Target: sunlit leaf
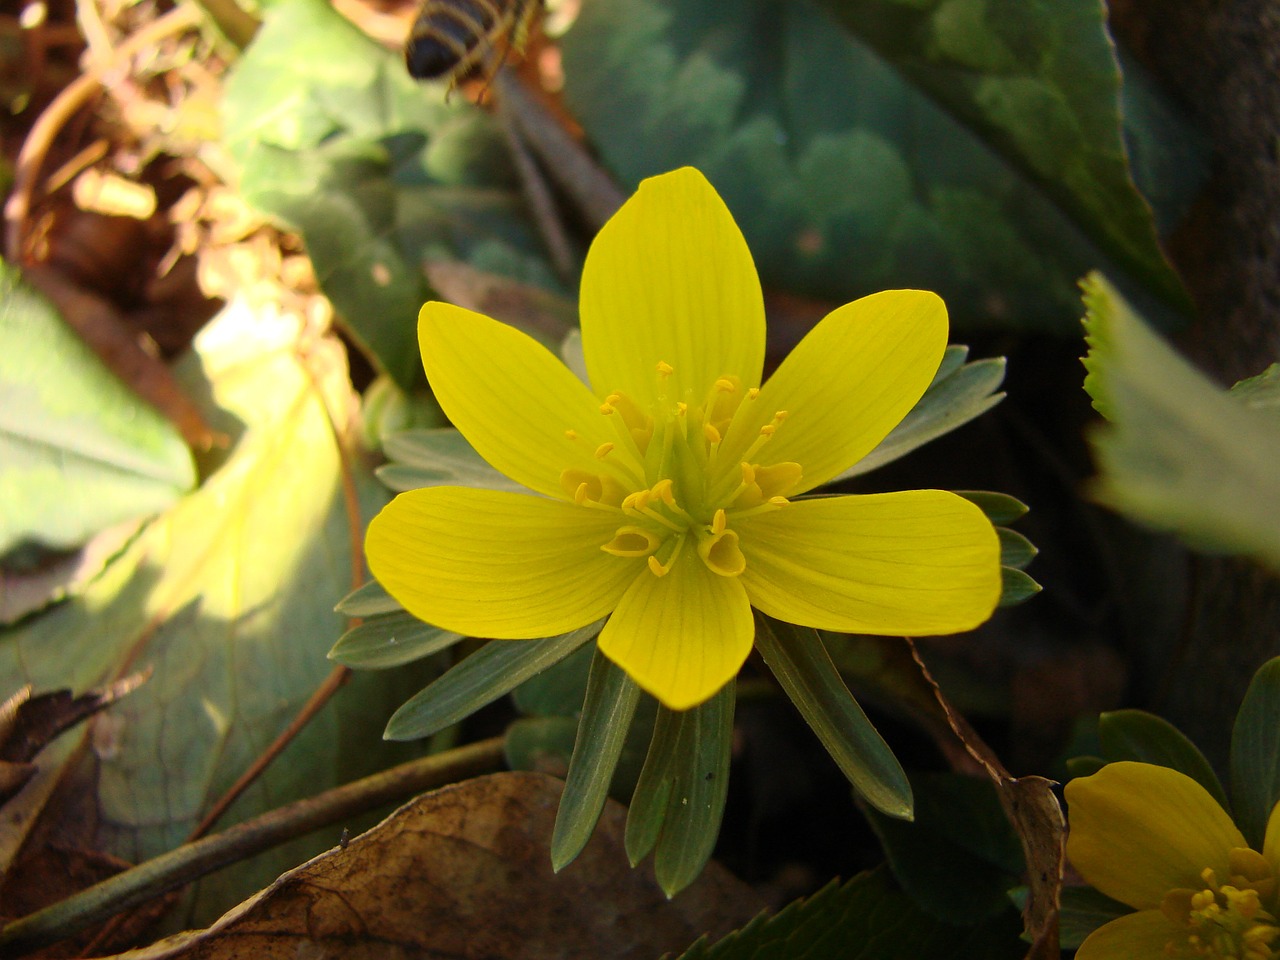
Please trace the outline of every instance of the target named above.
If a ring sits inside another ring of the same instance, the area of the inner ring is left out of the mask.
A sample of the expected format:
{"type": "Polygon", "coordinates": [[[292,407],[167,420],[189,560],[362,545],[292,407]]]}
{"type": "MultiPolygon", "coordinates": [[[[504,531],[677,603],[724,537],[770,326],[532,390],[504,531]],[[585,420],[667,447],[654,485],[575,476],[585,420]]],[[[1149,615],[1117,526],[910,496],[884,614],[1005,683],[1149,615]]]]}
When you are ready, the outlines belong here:
{"type": "Polygon", "coordinates": [[[461,635],[424,623],[405,611],[374,616],[343,634],[328,653],[330,660],[356,669],[381,669],[403,665],[449,648],[462,639],[461,635]]]}
{"type": "Polygon", "coordinates": [[[29,540],[60,550],[81,545],[96,532],[118,522],[160,512],[193,486],[195,479],[193,460],[177,428],[130,391],[64,323],[48,302],[20,281],[18,272],[0,261],[0,555],[29,540]]]}
{"type": "Polygon", "coordinates": [[[402,611],[401,605],[375,580],[370,580],[347,595],[334,606],[336,612],[348,617],[365,617],[402,611]]]}
{"type": "Polygon", "coordinates": [[[377,470],[379,479],[397,491],[433,486],[450,485],[528,492],[484,461],[457,429],[450,428],[411,430],[385,437],[383,449],[390,462],[377,470]]]}
{"type": "MultiPolygon", "coordinates": [[[[200,335],[176,373],[190,396],[202,398],[202,414],[231,444],[203,462],[204,484],[147,527],[82,594],[0,635],[0,691],[20,686],[93,688],[128,670],[153,669],[151,680],[105,715],[92,751],[77,737],[64,736],[49,748],[48,767],[22,797],[69,773],[64,743],[81,758],[94,757],[99,825],[94,841],[107,853],[135,862],[181,844],[204,812],[284,728],[332,669],[324,655],[345,627],[332,605],[351,589],[353,559],[361,552],[351,527],[365,523],[386,500],[386,491],[357,463],[347,464],[359,501],[345,497],[343,455],[334,436],[346,432],[354,403],[343,349],[335,340],[311,338],[301,351],[299,322],[233,302],[200,335]]],[[[405,754],[377,742],[382,719],[422,680],[420,673],[401,671],[356,676],[239,801],[224,825],[377,769],[405,754]]],[[[211,918],[328,842],[298,841],[200,881],[179,918],[185,923],[211,918]]],[[[7,820],[0,830],[0,864],[21,844],[30,823],[7,820]]]]}

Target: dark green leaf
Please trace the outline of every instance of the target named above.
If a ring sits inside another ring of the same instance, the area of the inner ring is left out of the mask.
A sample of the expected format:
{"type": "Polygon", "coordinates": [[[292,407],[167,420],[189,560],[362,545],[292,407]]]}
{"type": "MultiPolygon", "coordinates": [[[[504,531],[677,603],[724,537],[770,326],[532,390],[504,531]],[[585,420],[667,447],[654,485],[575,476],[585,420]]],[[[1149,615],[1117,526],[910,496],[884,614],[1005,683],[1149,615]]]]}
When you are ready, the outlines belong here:
{"type": "Polygon", "coordinates": [[[575,716],[582,708],[595,649],[593,644],[587,644],[559,662],[525,681],[512,692],[513,702],[519,712],[528,716],[575,716]]]}
{"type": "Polygon", "coordinates": [[[527,770],[563,777],[573,750],[577,722],[573,717],[559,716],[543,716],[518,719],[508,726],[505,733],[504,751],[507,764],[512,770],[527,770]]]}
{"type": "Polygon", "coordinates": [[[190,452],[175,426],[126,387],[64,323],[49,303],[19,281],[18,272],[0,260],[0,555],[29,540],[60,550],[79,546],[100,530],[123,521],[161,512],[195,484],[195,471],[190,452]]]}
{"type": "Polygon", "coordinates": [[[1069,758],[1065,765],[1070,779],[1092,775],[1102,769],[1109,761],[1101,757],[1087,755],[1069,758]]]}
{"type": "Polygon", "coordinates": [[[1255,673],[1237,714],[1233,730],[1230,754],[1230,779],[1237,824],[1252,847],[1260,851],[1269,816],[1280,797],[1280,657],[1266,663],[1255,673]]]}
{"type": "Polygon", "coordinates": [[[723,196],[745,233],[766,285],[840,301],[880,289],[913,285],[942,293],[956,321],[1069,332],[1076,277],[1113,257],[1166,298],[1181,302],[1177,281],[1160,254],[1149,213],[1128,178],[1120,137],[1117,72],[1099,3],[1090,0],[1050,4],[925,2],[913,4],[832,0],[823,6],[786,0],[591,0],[563,40],[567,100],[605,161],[625,185],[687,163],[701,168],[723,196]],[[936,27],[928,22],[900,33],[891,25],[898,20],[927,21],[938,12],[937,31],[956,39],[942,9],[956,16],[963,7],[988,34],[1010,24],[1019,37],[1015,64],[970,62],[981,42],[957,51],[956,83],[927,83],[936,27]]]}
{"type": "Polygon", "coordinates": [[[922,912],[894,883],[892,877],[884,867],[857,876],[841,886],[834,881],[811,897],[793,902],[775,915],[762,914],[746,926],[712,945],[701,939],[677,960],[919,960],[1017,960],[1025,955],[1027,945],[1020,940],[1021,923],[1012,909],[984,922],[966,927],[947,925],[922,912]]]}
{"type": "Polygon", "coordinates": [[[396,612],[402,609],[400,604],[375,580],[370,580],[343,598],[334,608],[336,612],[348,617],[365,617],[396,612]]]}
{"type": "Polygon", "coordinates": [[[390,740],[411,740],[428,736],[463,719],[475,711],[509,692],[531,676],[558,662],[594,637],[602,625],[598,622],[565,634],[540,640],[490,641],[401,706],[392,716],[383,737],[390,740]]]}
{"type": "Polygon", "coordinates": [[[1148,329],[1103,277],[1093,274],[1083,283],[1088,345],[1086,388],[1096,407],[1110,422],[1090,435],[1099,472],[1091,491],[1097,499],[1130,517],[1158,529],[1176,532],[1194,546],[1250,555],[1280,571],[1280,526],[1275,520],[1280,503],[1280,425],[1268,410],[1253,408],[1209,381],[1148,329]]]}
{"type": "Polygon", "coordinates": [[[1028,513],[1028,507],[1016,498],[1000,493],[985,491],[954,491],[978,506],[994,525],[1006,525],[1016,521],[1028,513]]]}
{"type": "Polygon", "coordinates": [[[462,635],[427,624],[405,612],[374,616],[343,634],[329,652],[328,658],[349,667],[361,669],[381,669],[403,665],[449,648],[462,639],[462,635]]]}
{"type": "Polygon", "coordinates": [[[1103,924],[1133,912],[1127,905],[1111,899],[1089,887],[1066,887],[1061,891],[1059,920],[1060,946],[1065,950],[1077,949],[1087,936],[1103,924]]]}
{"type": "Polygon", "coordinates": [[[1101,713],[1098,723],[1098,733],[1105,757],[1110,761],[1128,760],[1160,765],[1179,771],[1200,783],[1226,810],[1230,810],[1224,790],[1210,764],[1197,747],[1172,724],[1160,717],[1141,710],[1127,709],[1101,713]]]}
{"type": "MultiPolygon", "coordinates": [[[[839,475],[836,479],[843,479],[864,474],[901,457],[923,445],[967,423],[993,407],[1003,399],[1004,394],[995,392],[1003,381],[1006,362],[1001,358],[978,361],[958,366],[945,360],[933,383],[913,409],[874,450],[852,467],[839,475]]],[[[957,351],[962,364],[967,348],[949,347],[947,356],[954,358],[957,351]]]]}
{"type": "Polygon", "coordinates": [[[872,725],[844,683],[815,630],[775,621],[756,615],[756,647],[786,693],[850,782],[873,807],[890,816],[907,819],[912,815],[912,797],[910,785],[896,757],[872,725]]]}
{"type": "Polygon", "coordinates": [[[675,777],[675,760],[678,752],[681,714],[659,706],[657,710],[650,745],[630,803],[625,832],[625,847],[632,866],[638,865],[654,848],[660,835],[675,777]]]}
{"type": "Polygon", "coordinates": [[[1023,535],[1005,527],[996,527],[997,533],[1000,541],[1001,551],[1000,561],[1003,566],[1020,570],[1031,562],[1038,553],[1037,548],[1023,535]]]}
{"type": "Polygon", "coordinates": [[[939,920],[963,926],[979,923],[1009,909],[1008,892],[1024,869],[1021,847],[990,781],[949,774],[923,774],[912,777],[915,819],[908,823],[868,810],[870,822],[879,837],[898,882],[924,910],[939,920]]]}
{"type": "Polygon", "coordinates": [[[623,671],[597,650],[592,661],[584,702],[551,844],[552,865],[557,872],[574,860],[589,839],[602,810],[640,698],[639,688],[623,671]]]}
{"type": "Polygon", "coordinates": [[[1002,593],[999,603],[999,607],[1009,607],[1025,601],[1040,592],[1042,588],[1035,580],[1022,571],[1008,567],[1002,567],[1002,593]]]}
{"type": "Polygon", "coordinates": [[[654,870],[659,885],[670,899],[695,880],[711,856],[718,836],[728,791],[736,681],[732,680],[710,700],[680,714],[679,744],[671,766],[674,778],[655,854],[654,870]]]}

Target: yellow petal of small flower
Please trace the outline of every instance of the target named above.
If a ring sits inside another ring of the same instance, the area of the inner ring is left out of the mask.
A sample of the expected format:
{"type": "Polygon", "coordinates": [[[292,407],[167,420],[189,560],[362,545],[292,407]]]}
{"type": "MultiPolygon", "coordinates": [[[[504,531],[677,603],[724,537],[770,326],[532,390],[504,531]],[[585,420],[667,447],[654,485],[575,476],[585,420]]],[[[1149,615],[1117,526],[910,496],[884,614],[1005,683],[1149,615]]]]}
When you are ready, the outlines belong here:
{"type": "Polygon", "coordinates": [[[1067,842],[1067,856],[1087,881],[1104,894],[1140,910],[1157,909],[1168,892],[1176,888],[1201,889],[1203,870],[1211,868],[1220,879],[1230,876],[1230,850],[1249,846],[1226,812],[1200,784],[1181,773],[1162,766],[1128,761],[1108,764],[1095,774],[1070,781],[1065,790],[1071,827],[1067,842]]]}
{"type": "Polygon", "coordinates": [[[1265,830],[1262,854],[1272,867],[1273,874],[1280,879],[1280,803],[1276,803],[1269,816],[1265,830]]]}
{"type": "Polygon", "coordinates": [[[1102,926],[1089,935],[1076,954],[1076,960],[1169,960],[1164,946],[1179,935],[1178,929],[1158,910],[1145,910],[1118,918],[1102,926]]]}
{"type": "Polygon", "coordinates": [[[614,535],[614,519],[607,513],[585,510],[568,503],[500,491],[439,487],[401,493],[369,524],[365,551],[373,575],[410,613],[431,624],[466,635],[504,639],[530,639],[554,635],[582,627],[611,612],[630,582],[645,568],[642,559],[612,557],[599,548],[614,535]]]}
{"type": "Polygon", "coordinates": [[[683,710],[704,702],[736,675],[753,646],[754,626],[749,603],[739,578],[714,575],[690,547],[686,547],[668,572],[659,578],[647,573],[637,578],[630,586],[598,638],[599,649],[646,690],[671,709],[683,710]]]}
{"type": "Polygon", "coordinates": [[[494,467],[526,487],[549,496],[565,498],[559,477],[566,468],[598,469],[593,452],[614,437],[598,411],[599,402],[559,359],[530,337],[508,325],[447,303],[429,302],[420,310],[419,341],[427,377],[442,409],[480,455],[494,467]]]}
{"type": "Polygon", "coordinates": [[[788,411],[785,424],[760,451],[760,463],[773,464],[790,461],[803,465],[803,480],[796,494],[821,485],[865,456],[900,422],[921,397],[937,371],[946,347],[948,324],[945,306],[935,293],[912,290],[894,290],[874,294],[842,306],[827,316],[797,345],[761,389],[754,418],[739,418],[724,444],[725,457],[734,458],[753,441],[757,432],[779,410],[788,411]]]}
{"type": "Polygon", "coordinates": [[[592,244],[584,266],[580,298],[582,340],[591,385],[600,395],[616,390],[635,398],[653,400],[659,382],[655,372],[660,362],[671,367],[669,388],[672,398],[698,402],[718,377],[735,374],[747,386],[759,385],[764,356],[765,322],[762,293],[750,251],[725,204],[699,171],[689,167],[643,181],[634,196],[609,220],[592,244]]]}
{"type": "Polygon", "coordinates": [[[970,630],[990,616],[1000,598],[999,543],[991,524],[974,504],[945,491],[909,491],[900,493],[801,500],[776,511],[741,519],[738,524],[747,565],[742,577],[753,605],[775,619],[824,629],[885,635],[934,635],[970,630]]]}

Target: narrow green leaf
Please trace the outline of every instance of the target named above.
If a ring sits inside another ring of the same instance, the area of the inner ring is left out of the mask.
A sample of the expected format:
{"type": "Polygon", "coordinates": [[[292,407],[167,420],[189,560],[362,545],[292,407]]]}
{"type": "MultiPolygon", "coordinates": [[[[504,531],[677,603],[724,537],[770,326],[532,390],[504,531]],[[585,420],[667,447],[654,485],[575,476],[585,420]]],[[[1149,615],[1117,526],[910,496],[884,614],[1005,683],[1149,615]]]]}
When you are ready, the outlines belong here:
{"type": "Polygon", "coordinates": [[[404,611],[373,617],[346,632],[329,651],[329,659],[352,668],[365,669],[380,669],[399,666],[447,649],[462,639],[462,635],[427,624],[404,611]]]}
{"type": "Polygon", "coordinates": [[[674,759],[677,754],[681,715],[660,705],[657,709],[650,746],[630,803],[625,832],[625,847],[631,866],[636,866],[653,850],[659,838],[673,788],[674,772],[674,759]]]}
{"type": "Polygon", "coordinates": [[[968,356],[969,350],[968,345],[956,344],[950,344],[945,348],[943,358],[929,386],[935,386],[947,379],[963,367],[968,356]]]}
{"type": "Polygon", "coordinates": [[[463,719],[475,711],[509,692],[529,677],[563,659],[598,633],[601,623],[597,623],[554,637],[539,640],[491,641],[429,685],[400,707],[389,720],[383,737],[389,740],[411,740],[428,736],[463,719]]]}
{"type": "Polygon", "coordinates": [[[672,761],[673,783],[655,854],[655,874],[659,885],[670,899],[695,880],[711,857],[717,839],[727,797],[736,683],[732,680],[708,701],[679,715],[680,727],[677,752],[672,761]]]}
{"type": "Polygon", "coordinates": [[[999,603],[999,607],[1008,607],[1024,602],[1039,593],[1042,589],[1041,585],[1023,571],[1007,567],[1002,567],[1002,593],[999,603]]]}
{"type": "Polygon", "coordinates": [[[448,485],[521,491],[526,490],[489,465],[457,430],[449,428],[411,430],[391,435],[384,440],[383,450],[392,464],[379,470],[379,477],[386,482],[385,472],[392,466],[415,478],[415,487],[448,485]]]}
{"type": "Polygon", "coordinates": [[[640,688],[615,664],[597,650],[592,660],[586,693],[565,785],[557,816],[551,844],[552,869],[558,872],[574,860],[590,838],[606,801],[610,784],[640,698],[640,688]]]}
{"type": "Polygon", "coordinates": [[[1160,717],[1142,710],[1126,709],[1101,713],[1098,722],[1098,734],[1106,759],[1110,761],[1128,760],[1160,765],[1179,771],[1200,783],[1227,812],[1231,809],[1221,783],[1208,761],[1196,746],[1172,724],[1160,717]]]}
{"type": "Polygon", "coordinates": [[[192,456],[177,428],[122,383],[63,321],[49,302],[19,280],[19,272],[0,260],[0,555],[29,540],[56,549],[75,548],[109,525],[162,512],[196,483],[192,456]]]}
{"type": "Polygon", "coordinates": [[[1273,658],[1263,665],[1254,675],[1237,714],[1233,730],[1230,754],[1230,780],[1237,824],[1254,849],[1261,849],[1267,821],[1280,796],[1280,658],[1273,658]]]}
{"type": "Polygon", "coordinates": [[[526,770],[562,776],[568,764],[572,753],[577,723],[574,718],[565,716],[524,717],[509,724],[504,734],[504,754],[508,767],[513,770],[526,770]]]}
{"type": "Polygon", "coordinates": [[[1260,374],[1238,382],[1230,390],[1232,397],[1241,401],[1251,408],[1272,410],[1280,406],[1280,364],[1274,363],[1260,374]]]}
{"type": "Polygon", "coordinates": [[[1098,500],[1132,518],[1157,529],[1175,532],[1197,547],[1250,555],[1280,572],[1280,475],[1274,467],[1280,460],[1280,424],[1269,410],[1255,408],[1212,383],[1150,331],[1102,276],[1093,273],[1083,284],[1088,345],[1085,385],[1097,408],[1110,422],[1090,435],[1099,473],[1090,490],[1098,500]]]}
{"type": "Polygon", "coordinates": [[[954,492],[977,505],[994,525],[1006,525],[1014,522],[1027,514],[1028,508],[1025,504],[1013,497],[1006,494],[987,491],[970,491],[960,490],[954,492]]]}
{"type": "Polygon", "coordinates": [[[842,885],[834,881],[808,898],[794,901],[772,916],[764,912],[745,926],[713,944],[702,938],[677,960],[902,960],[1018,960],[1026,954],[1026,944],[1019,939],[1021,922],[1013,909],[977,925],[961,927],[943,923],[922,912],[909,896],[899,889],[884,866],[858,875],[842,885]]]}
{"type": "Polygon", "coordinates": [[[782,687],[850,782],[871,805],[889,816],[910,820],[912,814],[912,797],[910,785],[902,768],[892,751],[874,728],[842,680],[815,630],[771,620],[756,614],[756,647],[782,687]]]}
{"type": "Polygon", "coordinates": [[[1021,569],[1030,563],[1038,553],[1038,549],[1023,535],[1005,527],[996,527],[1001,549],[1000,561],[1003,566],[1017,569],[1021,569]]]}
{"type": "Polygon", "coordinates": [[[845,479],[867,473],[899,458],[935,439],[960,427],[989,410],[1003,399],[1004,394],[995,392],[1003,381],[1005,370],[1004,358],[982,360],[957,366],[946,363],[946,357],[933,383],[911,411],[872,452],[835,479],[845,479]]]}
{"type": "Polygon", "coordinates": [[[349,617],[366,617],[400,611],[402,607],[385,589],[377,580],[370,580],[340,600],[334,609],[336,613],[349,617]]]}
{"type": "Polygon", "coordinates": [[[1060,945],[1063,950],[1078,949],[1088,935],[1104,924],[1132,912],[1132,908],[1108,897],[1089,887],[1066,887],[1061,891],[1059,920],[1060,936],[1060,945]]]}

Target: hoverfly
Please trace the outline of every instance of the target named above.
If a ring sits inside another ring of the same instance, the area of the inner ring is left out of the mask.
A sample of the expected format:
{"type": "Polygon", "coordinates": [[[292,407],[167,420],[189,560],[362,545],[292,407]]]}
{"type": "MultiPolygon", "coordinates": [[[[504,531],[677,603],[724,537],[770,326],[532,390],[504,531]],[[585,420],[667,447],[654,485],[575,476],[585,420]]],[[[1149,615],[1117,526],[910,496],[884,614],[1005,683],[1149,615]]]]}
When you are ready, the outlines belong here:
{"type": "Polygon", "coordinates": [[[451,87],[483,63],[502,44],[519,49],[534,18],[542,6],[543,0],[424,0],[405,46],[405,59],[409,74],[418,79],[448,79],[451,87]]]}

